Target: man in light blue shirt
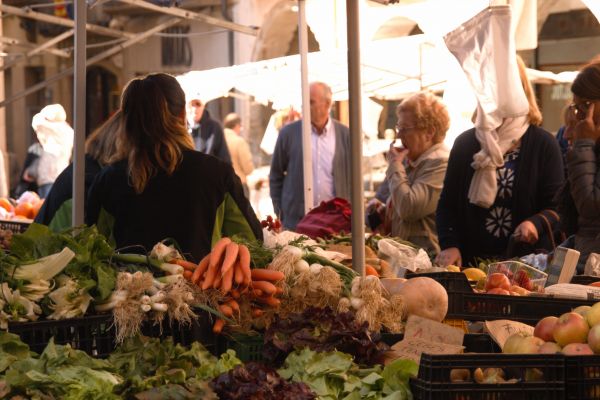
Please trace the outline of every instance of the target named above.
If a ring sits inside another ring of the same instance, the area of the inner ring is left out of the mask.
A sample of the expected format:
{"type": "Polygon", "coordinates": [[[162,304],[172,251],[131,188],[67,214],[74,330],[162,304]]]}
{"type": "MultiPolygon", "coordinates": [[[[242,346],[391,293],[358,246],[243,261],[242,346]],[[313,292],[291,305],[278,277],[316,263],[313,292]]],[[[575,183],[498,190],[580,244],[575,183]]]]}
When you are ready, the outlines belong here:
{"type": "MultiPolygon", "coordinates": [[[[332,102],[332,93],[330,88],[327,84],[320,82],[313,82],[310,86],[310,92],[312,159],[313,182],[314,186],[313,195],[314,204],[318,205],[321,201],[327,201],[334,197],[339,197],[349,200],[351,188],[350,177],[350,137],[348,128],[330,117],[332,102]]],[[[279,134],[273,155],[270,174],[270,191],[275,211],[281,220],[285,229],[293,230],[304,215],[304,194],[303,171],[302,136],[301,121],[297,121],[283,127],[279,134]]]]}

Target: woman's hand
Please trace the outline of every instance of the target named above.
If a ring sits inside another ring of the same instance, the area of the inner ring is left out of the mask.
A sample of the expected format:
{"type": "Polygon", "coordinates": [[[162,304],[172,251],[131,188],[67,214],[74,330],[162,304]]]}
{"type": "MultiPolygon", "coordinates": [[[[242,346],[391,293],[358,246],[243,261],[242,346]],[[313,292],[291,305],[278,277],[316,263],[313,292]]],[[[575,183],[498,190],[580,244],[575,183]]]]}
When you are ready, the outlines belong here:
{"type": "Polygon", "coordinates": [[[589,107],[587,111],[585,119],[578,121],[573,130],[573,135],[575,139],[592,139],[596,141],[600,138],[600,123],[595,123],[594,119],[594,115],[595,103],[591,102],[589,107]]]}
{"type": "Polygon", "coordinates": [[[366,214],[368,214],[372,212],[380,212],[385,206],[385,204],[376,198],[370,199],[366,206],[366,214]]]}
{"type": "Polygon", "coordinates": [[[438,255],[435,260],[436,263],[443,267],[450,265],[462,266],[462,259],[461,254],[459,249],[455,247],[451,247],[441,251],[438,255]]]}
{"type": "Polygon", "coordinates": [[[391,142],[389,150],[387,154],[387,160],[390,164],[398,162],[398,163],[402,163],[406,157],[408,153],[408,149],[404,148],[398,148],[394,146],[394,142],[391,142]]]}
{"type": "Polygon", "coordinates": [[[517,226],[514,232],[514,236],[516,240],[530,244],[534,244],[538,241],[539,237],[537,229],[531,221],[526,220],[517,226]]]}

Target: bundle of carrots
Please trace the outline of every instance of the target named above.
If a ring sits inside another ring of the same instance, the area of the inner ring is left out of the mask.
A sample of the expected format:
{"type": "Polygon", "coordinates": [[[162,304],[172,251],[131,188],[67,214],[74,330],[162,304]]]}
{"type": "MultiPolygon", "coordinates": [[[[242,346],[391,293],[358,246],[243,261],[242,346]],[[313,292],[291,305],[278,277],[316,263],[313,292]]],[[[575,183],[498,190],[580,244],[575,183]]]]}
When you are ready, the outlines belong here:
{"type": "MultiPolygon", "coordinates": [[[[276,296],[282,293],[282,289],[276,286],[277,282],[283,281],[285,277],[282,272],[265,269],[251,269],[250,253],[247,246],[233,242],[229,237],[223,237],[216,243],[211,252],[197,264],[183,260],[174,261],[184,268],[184,277],[202,290],[219,290],[224,298],[219,305],[219,310],[225,317],[234,317],[235,313],[240,313],[239,300],[241,296],[250,296],[253,304],[252,311],[252,317],[258,317],[263,314],[262,306],[279,307],[280,301],[276,296]]],[[[213,327],[213,333],[220,333],[226,321],[218,317],[213,327]]]]}

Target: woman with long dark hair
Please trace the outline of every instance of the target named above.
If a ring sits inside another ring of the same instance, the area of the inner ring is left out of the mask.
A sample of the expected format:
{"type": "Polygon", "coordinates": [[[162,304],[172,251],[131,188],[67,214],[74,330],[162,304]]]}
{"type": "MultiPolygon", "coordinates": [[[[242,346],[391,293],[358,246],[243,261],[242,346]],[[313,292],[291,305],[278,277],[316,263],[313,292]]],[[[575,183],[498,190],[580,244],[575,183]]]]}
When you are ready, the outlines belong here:
{"type": "Polygon", "coordinates": [[[211,156],[194,151],[194,145],[186,126],[186,105],[184,92],[174,77],[161,73],[131,80],[123,92],[121,100],[123,127],[118,143],[116,162],[101,172],[90,191],[86,219],[89,224],[96,223],[101,230],[112,237],[118,247],[140,245],[149,250],[158,242],[166,238],[173,238],[185,253],[191,254],[197,261],[210,251],[212,245],[222,236],[240,235],[251,239],[262,236],[260,224],[243,193],[243,188],[231,165],[211,156]]]}
{"type": "Polygon", "coordinates": [[[600,149],[600,56],[595,58],[582,69],[573,82],[571,89],[573,96],[573,100],[569,108],[571,115],[569,119],[570,127],[566,131],[565,138],[571,142],[571,147],[567,154],[567,177],[568,181],[562,196],[563,205],[561,209],[564,222],[574,233],[574,248],[580,252],[580,264],[577,271],[581,273],[590,252],[600,253],[600,170],[598,161],[600,149]],[[573,203],[575,207],[569,207],[573,203]]]}

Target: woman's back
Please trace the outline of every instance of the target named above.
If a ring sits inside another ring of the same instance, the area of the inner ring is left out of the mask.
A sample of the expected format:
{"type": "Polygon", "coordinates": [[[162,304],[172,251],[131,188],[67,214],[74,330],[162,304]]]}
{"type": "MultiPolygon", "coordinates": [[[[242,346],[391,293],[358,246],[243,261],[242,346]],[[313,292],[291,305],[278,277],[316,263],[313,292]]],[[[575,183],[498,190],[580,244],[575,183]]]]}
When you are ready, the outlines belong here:
{"type": "Polygon", "coordinates": [[[99,228],[105,233],[112,232],[117,247],[141,245],[148,251],[158,242],[166,238],[174,238],[185,253],[191,253],[196,261],[209,252],[214,238],[218,239],[222,233],[229,235],[239,234],[252,239],[261,234],[260,224],[243,193],[242,187],[231,166],[213,157],[187,149],[183,154],[183,159],[171,176],[161,171],[149,180],[143,192],[137,194],[129,182],[126,160],[124,160],[106,168],[100,173],[90,192],[88,208],[88,223],[98,223],[99,228]]]}

